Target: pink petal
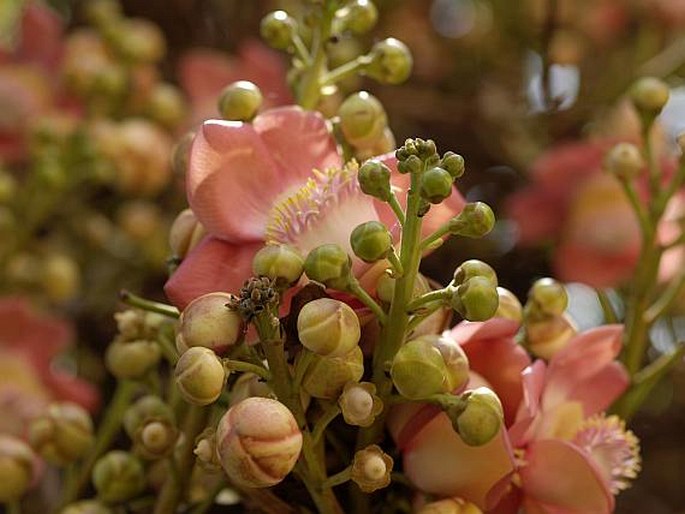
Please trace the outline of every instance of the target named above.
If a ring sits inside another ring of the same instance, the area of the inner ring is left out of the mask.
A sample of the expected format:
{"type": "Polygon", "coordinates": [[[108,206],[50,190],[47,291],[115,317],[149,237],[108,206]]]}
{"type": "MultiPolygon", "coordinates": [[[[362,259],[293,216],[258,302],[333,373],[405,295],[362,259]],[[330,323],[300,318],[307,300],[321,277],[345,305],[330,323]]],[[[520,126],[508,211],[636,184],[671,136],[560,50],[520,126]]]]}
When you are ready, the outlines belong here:
{"type": "Polygon", "coordinates": [[[264,244],[260,243],[233,245],[212,237],[207,237],[196,246],[169,279],[165,286],[166,295],[173,304],[182,309],[195,298],[204,294],[217,291],[232,292],[237,292],[247,278],[251,277],[252,261],[255,254],[264,244]]]}
{"type": "Polygon", "coordinates": [[[564,211],[563,206],[552,198],[541,188],[533,186],[518,192],[511,196],[505,204],[506,216],[516,222],[518,242],[522,245],[535,245],[557,236],[563,224],[564,218],[564,211]]]}
{"type": "Polygon", "coordinates": [[[556,250],[553,264],[556,276],[567,282],[582,282],[593,287],[603,288],[616,286],[628,279],[635,268],[637,260],[636,252],[632,249],[622,254],[605,254],[585,245],[566,242],[561,244],[556,250]]]}
{"type": "Polygon", "coordinates": [[[241,80],[249,80],[257,84],[262,91],[265,107],[270,108],[294,103],[292,95],[286,81],[287,69],[282,54],[270,48],[260,41],[255,39],[250,39],[240,46],[239,51],[241,63],[250,65],[243,67],[245,73],[241,80]]]}
{"type": "Polygon", "coordinates": [[[543,391],[547,369],[545,362],[541,360],[537,360],[522,372],[523,399],[516,415],[516,420],[509,430],[509,435],[513,444],[517,447],[524,445],[530,438],[534,430],[534,423],[537,419],[540,408],[540,401],[543,391]]]}
{"type": "Polygon", "coordinates": [[[614,507],[614,498],[600,472],[585,453],[570,443],[555,439],[532,441],[526,453],[526,465],[519,470],[523,490],[527,497],[536,502],[551,506],[550,514],[610,514],[614,507]]]}
{"type": "Polygon", "coordinates": [[[568,401],[577,401],[582,404],[584,415],[587,417],[606,410],[628,387],[630,383],[630,379],[628,373],[623,365],[618,362],[612,362],[605,367],[589,379],[582,382],[576,388],[569,392],[568,401]]]}
{"type": "Polygon", "coordinates": [[[22,32],[19,53],[23,60],[41,65],[48,69],[56,66],[63,50],[62,40],[63,36],[63,21],[57,12],[41,3],[37,2],[30,2],[26,8],[22,20],[22,32]]]}
{"type": "Polygon", "coordinates": [[[94,385],[73,376],[63,373],[56,373],[51,374],[47,381],[47,384],[51,393],[57,400],[77,403],[91,412],[95,412],[98,408],[100,404],[100,395],[99,391],[94,385]]]}
{"type": "Polygon", "coordinates": [[[215,115],[217,97],[220,91],[229,84],[240,79],[240,73],[235,61],[226,56],[223,52],[207,48],[192,48],[184,53],[179,60],[179,80],[184,90],[189,96],[192,102],[198,102],[210,98],[214,105],[215,115]]]}

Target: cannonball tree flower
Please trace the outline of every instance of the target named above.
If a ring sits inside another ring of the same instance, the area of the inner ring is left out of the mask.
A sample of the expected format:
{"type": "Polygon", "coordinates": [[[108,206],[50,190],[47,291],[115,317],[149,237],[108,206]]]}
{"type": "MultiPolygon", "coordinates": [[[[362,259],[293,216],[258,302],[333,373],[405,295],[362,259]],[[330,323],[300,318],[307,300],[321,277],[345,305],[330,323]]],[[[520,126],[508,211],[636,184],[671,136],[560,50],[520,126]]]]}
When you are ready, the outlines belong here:
{"type": "MultiPolygon", "coordinates": [[[[192,146],[186,184],[189,203],[198,219],[209,233],[188,255],[164,287],[167,295],[174,304],[182,308],[195,297],[214,291],[236,291],[251,274],[253,256],[266,244],[288,244],[298,249],[303,255],[321,244],[337,243],[352,256],[349,239],[351,231],[362,222],[381,220],[397,235],[395,216],[389,207],[362,192],[357,181],[355,164],[345,164],[323,117],[295,106],[288,106],[265,111],[250,123],[213,120],[205,122],[197,134],[192,146]]],[[[456,189],[447,201],[432,207],[424,219],[423,228],[427,234],[461,210],[465,202],[456,189]]],[[[393,170],[392,181],[402,200],[410,178],[397,172],[394,154],[378,157],[393,170]]],[[[353,259],[353,271],[358,278],[372,269],[372,265],[353,259]]]]}

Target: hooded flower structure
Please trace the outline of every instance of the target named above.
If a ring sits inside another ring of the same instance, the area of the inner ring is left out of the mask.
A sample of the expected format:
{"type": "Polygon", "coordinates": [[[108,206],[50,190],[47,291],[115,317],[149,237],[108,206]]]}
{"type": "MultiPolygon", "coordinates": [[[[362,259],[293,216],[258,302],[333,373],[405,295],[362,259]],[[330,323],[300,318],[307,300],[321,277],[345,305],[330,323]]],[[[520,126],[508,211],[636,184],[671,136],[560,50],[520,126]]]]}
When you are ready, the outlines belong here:
{"type": "MultiPolygon", "coordinates": [[[[292,105],[266,111],[249,123],[211,120],[204,123],[193,142],[186,184],[189,203],[198,219],[210,234],[193,249],[167,283],[165,289],[172,302],[183,309],[193,298],[212,291],[236,291],[251,274],[252,258],[264,244],[290,244],[305,254],[321,244],[338,243],[352,255],[349,240],[350,233],[360,223],[378,219],[392,230],[396,223],[393,212],[386,205],[361,192],[356,177],[356,163],[345,164],[322,116],[292,105]]],[[[425,217],[424,230],[430,232],[460,211],[464,204],[463,198],[455,191],[445,203],[433,207],[425,217]]],[[[379,157],[394,171],[392,180],[401,200],[408,184],[408,176],[396,172],[396,159],[392,154],[379,157]]],[[[358,277],[370,270],[371,266],[355,259],[353,270],[358,277]]]]}
{"type": "Polygon", "coordinates": [[[609,325],[581,333],[547,362],[538,360],[533,363],[513,338],[520,326],[515,322],[503,319],[494,319],[484,323],[462,322],[450,332],[463,347],[469,357],[473,374],[468,388],[487,385],[498,393],[504,407],[506,427],[499,437],[482,447],[467,447],[453,430],[446,415],[430,407],[411,407],[412,411],[395,413],[391,419],[390,429],[403,452],[405,472],[420,489],[443,497],[459,496],[475,503],[488,512],[500,514],[515,514],[522,508],[526,514],[608,514],[614,511],[614,494],[624,489],[639,469],[638,443],[635,437],[616,416],[608,417],[602,413],[628,386],[628,374],[615,359],[621,347],[622,325],[609,325]]]}

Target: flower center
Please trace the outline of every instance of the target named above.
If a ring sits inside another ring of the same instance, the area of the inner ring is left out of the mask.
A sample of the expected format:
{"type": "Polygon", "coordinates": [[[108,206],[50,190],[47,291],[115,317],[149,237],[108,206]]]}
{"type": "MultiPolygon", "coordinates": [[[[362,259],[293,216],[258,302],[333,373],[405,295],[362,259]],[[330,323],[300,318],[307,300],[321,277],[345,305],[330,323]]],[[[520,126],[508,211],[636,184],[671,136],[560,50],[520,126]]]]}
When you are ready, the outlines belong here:
{"type": "Polygon", "coordinates": [[[640,469],[639,440],[631,431],[626,429],[624,421],[616,416],[607,416],[602,414],[586,419],[573,439],[573,443],[588,452],[602,471],[610,486],[612,493],[616,494],[622,490],[627,489],[631,484],[631,480],[635,479],[640,469]]]}

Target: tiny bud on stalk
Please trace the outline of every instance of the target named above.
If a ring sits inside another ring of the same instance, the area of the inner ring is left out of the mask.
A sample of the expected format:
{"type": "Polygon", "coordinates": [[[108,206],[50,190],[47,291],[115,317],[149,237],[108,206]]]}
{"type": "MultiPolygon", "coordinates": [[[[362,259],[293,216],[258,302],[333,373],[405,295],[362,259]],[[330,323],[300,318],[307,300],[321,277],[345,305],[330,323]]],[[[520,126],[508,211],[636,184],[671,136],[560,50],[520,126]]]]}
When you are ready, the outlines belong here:
{"type": "Polygon", "coordinates": [[[494,228],[495,222],[495,217],[491,208],[486,204],[482,202],[476,202],[472,203],[467,203],[460,214],[450,220],[450,233],[454,235],[458,235],[471,238],[480,238],[488,234],[494,228]]]}
{"type": "Polygon", "coordinates": [[[386,84],[398,84],[407,80],[411,72],[413,63],[412,55],[406,45],[400,41],[394,38],[389,38],[375,44],[369,54],[370,62],[365,71],[367,75],[381,83],[386,84]]]}
{"type": "Polygon", "coordinates": [[[115,450],[106,454],[97,461],[93,469],[92,476],[93,484],[98,494],[98,498],[108,503],[124,502],[135,497],[144,490],[146,483],[144,470],[140,461],[131,453],[115,450]]]}
{"type": "Polygon", "coordinates": [[[640,151],[636,146],[630,143],[620,143],[612,148],[608,153],[605,159],[605,166],[607,170],[621,180],[631,180],[637,177],[644,168],[645,164],[640,151]]]}
{"type": "Polygon", "coordinates": [[[339,397],[345,385],[350,382],[358,382],[362,377],[364,370],[362,349],[356,345],[350,352],[338,357],[323,357],[315,354],[303,377],[302,387],[308,394],[315,398],[328,399],[333,400],[339,397]]]}
{"type": "Polygon", "coordinates": [[[35,462],[36,464],[36,457],[30,446],[20,439],[7,434],[0,434],[0,503],[7,503],[15,501],[22,497],[28,490],[36,475],[35,462]]]}
{"type": "Polygon", "coordinates": [[[630,89],[630,97],[635,107],[639,113],[653,118],[659,114],[668,101],[670,95],[670,91],[668,85],[660,79],[653,77],[644,77],[637,80],[630,89]]]}
{"type": "Polygon", "coordinates": [[[382,137],[387,124],[387,116],[385,110],[379,100],[365,91],[360,91],[349,96],[341,105],[338,114],[340,121],[340,127],[346,140],[356,148],[366,148],[371,146],[382,137]]]}
{"type": "Polygon", "coordinates": [[[503,425],[503,412],[501,402],[494,392],[487,388],[483,387],[465,393],[466,405],[462,412],[453,423],[462,440],[469,446],[481,446],[491,441],[497,434],[503,425]]]}
{"type": "Polygon", "coordinates": [[[350,257],[339,245],[333,244],[324,244],[310,251],[305,261],[304,267],[307,277],[328,287],[341,290],[346,289],[351,277],[351,271],[352,263],[350,257]]]}
{"type": "Polygon", "coordinates": [[[177,385],[184,399],[190,403],[200,406],[209,405],[218,399],[221,394],[226,380],[226,371],[221,361],[212,350],[199,346],[189,348],[180,358],[176,366],[175,375],[177,385]]]}
{"type": "Polygon", "coordinates": [[[31,444],[41,456],[51,463],[59,466],[63,466],[80,459],[85,456],[94,443],[94,431],[92,419],[86,410],[74,403],[51,403],[46,412],[32,422],[29,428],[29,439],[31,444]]]}
{"type": "Polygon", "coordinates": [[[257,276],[265,276],[275,280],[277,287],[286,287],[296,283],[300,278],[304,270],[304,259],[297,249],[288,245],[268,245],[259,250],[253,259],[253,273],[257,276]]]}
{"type": "Polygon", "coordinates": [[[372,263],[385,258],[392,248],[392,236],[384,224],[378,221],[370,221],[358,225],[352,232],[350,238],[350,244],[356,256],[368,263],[372,263]]]}
{"type": "Polygon", "coordinates": [[[353,350],[358,344],[361,334],[359,319],[353,309],[343,302],[328,298],[322,298],[307,303],[303,306],[298,315],[297,323],[298,335],[303,346],[316,354],[326,357],[338,357],[346,354],[353,350]]]}
{"type": "Polygon", "coordinates": [[[386,165],[379,161],[369,160],[360,167],[358,173],[358,180],[361,188],[364,193],[384,201],[388,201],[392,194],[390,183],[390,179],[391,171],[386,165]]]}
{"type": "Polygon", "coordinates": [[[370,493],[389,485],[391,480],[390,476],[393,466],[393,459],[388,455],[377,445],[371,445],[355,453],[351,470],[351,478],[359,487],[363,492],[370,493]]]}
{"type": "Polygon", "coordinates": [[[270,13],[262,19],[260,27],[261,36],[271,47],[281,50],[286,50],[291,46],[293,39],[297,32],[297,22],[284,11],[280,10],[270,13]]]}
{"type": "Polygon", "coordinates": [[[255,117],[262,104],[263,100],[262,94],[258,86],[252,82],[243,80],[232,83],[225,87],[220,94],[218,102],[218,109],[221,116],[226,120],[239,121],[249,121],[255,117]]]}
{"type": "Polygon", "coordinates": [[[216,292],[206,294],[195,299],[186,306],[179,319],[179,325],[176,345],[180,354],[192,347],[206,347],[218,354],[223,354],[237,342],[242,333],[244,324],[239,313],[229,309],[227,305],[232,297],[229,293],[216,292]]]}

